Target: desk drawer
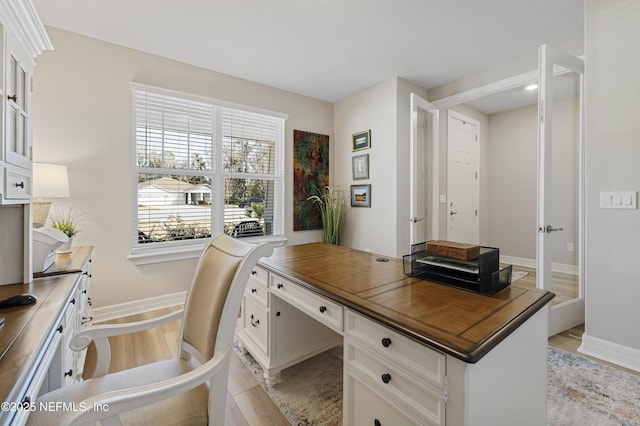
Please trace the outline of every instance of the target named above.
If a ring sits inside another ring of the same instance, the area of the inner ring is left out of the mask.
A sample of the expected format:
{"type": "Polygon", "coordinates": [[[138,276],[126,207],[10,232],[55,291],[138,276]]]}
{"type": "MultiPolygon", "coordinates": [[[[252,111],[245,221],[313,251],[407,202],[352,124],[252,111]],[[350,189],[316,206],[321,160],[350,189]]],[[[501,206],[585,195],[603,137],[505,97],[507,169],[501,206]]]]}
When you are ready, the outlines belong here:
{"type": "Polygon", "coordinates": [[[361,381],[349,374],[347,377],[348,383],[346,387],[347,391],[346,400],[351,401],[344,420],[346,425],[352,425],[357,426],[361,425],[398,426],[423,426],[424,422],[416,420],[361,381]]]}
{"type": "Polygon", "coordinates": [[[345,367],[350,371],[356,372],[360,375],[368,378],[367,381],[375,384],[375,388],[380,394],[402,406],[406,406],[408,411],[415,413],[417,417],[427,419],[429,424],[441,425],[444,414],[444,396],[435,390],[430,389],[421,377],[411,376],[401,370],[401,366],[395,366],[376,356],[376,353],[363,346],[348,343],[345,352],[345,367]]]}
{"type": "Polygon", "coordinates": [[[18,173],[13,171],[10,172],[9,169],[6,169],[5,188],[5,198],[10,199],[29,199],[31,196],[31,177],[27,174],[18,173]]]}
{"type": "Polygon", "coordinates": [[[261,267],[257,266],[255,266],[252,271],[250,277],[250,279],[254,280],[263,285],[265,289],[268,287],[268,271],[265,269],[261,267]]]}
{"type": "Polygon", "coordinates": [[[334,330],[342,333],[343,329],[343,307],[322,296],[284,279],[277,275],[272,274],[271,292],[278,297],[288,302],[305,313],[334,330]]]}
{"type": "Polygon", "coordinates": [[[258,347],[262,350],[264,354],[268,354],[268,337],[269,321],[268,310],[261,306],[251,297],[244,297],[243,327],[244,329],[258,347]]]}
{"type": "Polygon", "coordinates": [[[247,284],[245,291],[246,295],[253,298],[267,308],[269,306],[268,301],[269,300],[267,287],[258,281],[250,278],[247,284]]]}
{"type": "Polygon", "coordinates": [[[446,356],[441,353],[408,338],[384,326],[366,318],[350,310],[347,310],[345,332],[347,336],[361,342],[378,353],[392,364],[397,366],[401,366],[408,375],[419,377],[434,388],[443,392],[446,366],[446,356]]]}

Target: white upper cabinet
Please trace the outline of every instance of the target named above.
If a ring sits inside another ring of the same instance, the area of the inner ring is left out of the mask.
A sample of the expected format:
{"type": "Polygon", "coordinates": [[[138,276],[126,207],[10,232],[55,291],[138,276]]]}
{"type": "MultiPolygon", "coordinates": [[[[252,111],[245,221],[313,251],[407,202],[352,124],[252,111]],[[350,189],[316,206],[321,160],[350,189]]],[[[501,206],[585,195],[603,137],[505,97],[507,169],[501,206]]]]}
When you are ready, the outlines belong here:
{"type": "Polygon", "coordinates": [[[45,50],[53,48],[30,0],[0,0],[0,66],[3,78],[0,78],[0,93],[2,97],[0,104],[2,115],[0,136],[2,140],[0,154],[0,204],[21,204],[30,203],[32,192],[32,80],[35,58],[45,50]]]}

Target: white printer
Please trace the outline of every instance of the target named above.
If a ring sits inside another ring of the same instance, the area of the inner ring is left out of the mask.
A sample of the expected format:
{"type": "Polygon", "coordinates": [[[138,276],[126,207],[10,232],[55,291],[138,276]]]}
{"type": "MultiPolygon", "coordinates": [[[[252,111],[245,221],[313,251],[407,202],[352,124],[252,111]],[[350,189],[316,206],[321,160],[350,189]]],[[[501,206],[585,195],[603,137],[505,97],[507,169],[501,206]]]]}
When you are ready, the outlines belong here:
{"type": "Polygon", "coordinates": [[[58,247],[68,241],[68,237],[64,233],[59,230],[49,226],[44,226],[33,229],[33,266],[34,272],[44,272],[55,262],[56,251],[58,247]]]}

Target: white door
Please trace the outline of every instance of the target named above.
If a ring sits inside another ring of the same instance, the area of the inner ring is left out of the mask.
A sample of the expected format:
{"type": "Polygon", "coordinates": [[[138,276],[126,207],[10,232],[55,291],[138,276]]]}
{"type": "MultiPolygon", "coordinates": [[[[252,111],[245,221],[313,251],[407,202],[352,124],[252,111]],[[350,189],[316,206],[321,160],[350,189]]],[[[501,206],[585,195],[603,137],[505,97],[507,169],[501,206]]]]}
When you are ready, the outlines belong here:
{"type": "Polygon", "coordinates": [[[439,112],[437,108],[416,94],[411,92],[410,99],[411,117],[410,140],[410,204],[409,208],[410,240],[411,245],[433,239],[438,239],[438,195],[439,191],[438,143],[439,112]]]}
{"type": "Polygon", "coordinates": [[[452,241],[475,244],[479,243],[479,216],[478,145],[479,123],[465,116],[450,110],[448,115],[447,152],[447,216],[448,220],[447,239],[452,241]]]}
{"type": "Polygon", "coordinates": [[[583,262],[584,252],[582,239],[584,223],[583,212],[583,145],[583,79],[584,65],[583,61],[543,45],[539,49],[538,156],[538,209],[537,256],[536,260],[537,287],[553,291],[562,302],[551,307],[549,321],[549,335],[553,335],[584,322],[583,262]],[[558,287],[558,280],[552,280],[552,273],[578,277],[576,289],[558,287]],[[577,223],[568,228],[565,223],[577,223]],[[566,290],[570,291],[569,295],[563,294],[566,290]],[[570,127],[566,122],[573,122],[570,127]]]}

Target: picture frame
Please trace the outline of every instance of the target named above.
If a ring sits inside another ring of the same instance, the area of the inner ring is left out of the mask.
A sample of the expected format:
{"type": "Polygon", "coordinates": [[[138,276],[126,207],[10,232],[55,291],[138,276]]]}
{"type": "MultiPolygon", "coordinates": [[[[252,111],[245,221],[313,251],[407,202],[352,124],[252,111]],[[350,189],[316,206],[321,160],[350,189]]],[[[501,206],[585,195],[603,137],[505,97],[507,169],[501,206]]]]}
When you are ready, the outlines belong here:
{"type": "Polygon", "coordinates": [[[329,145],[329,136],[301,130],[293,130],[294,147],[293,152],[293,231],[303,231],[323,228],[321,212],[313,202],[308,199],[310,195],[320,195],[319,191],[329,185],[329,145]]]}
{"type": "Polygon", "coordinates": [[[352,151],[357,151],[367,149],[371,147],[371,129],[352,134],[352,151]]]}
{"type": "Polygon", "coordinates": [[[371,187],[370,183],[365,185],[351,185],[351,207],[371,207],[371,187]]]}
{"type": "Polygon", "coordinates": [[[352,170],[353,180],[358,180],[369,179],[369,154],[363,154],[357,155],[352,157],[352,170]]]}

